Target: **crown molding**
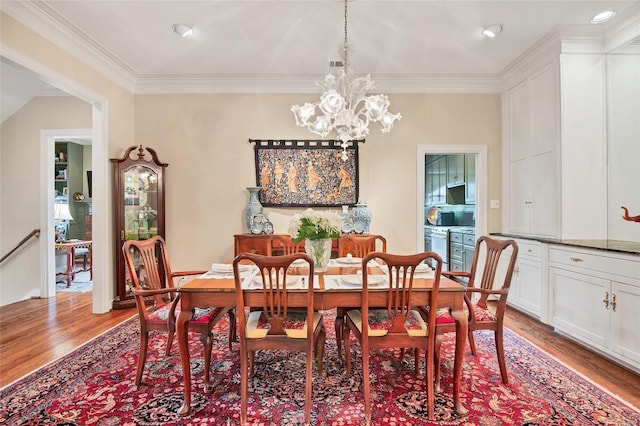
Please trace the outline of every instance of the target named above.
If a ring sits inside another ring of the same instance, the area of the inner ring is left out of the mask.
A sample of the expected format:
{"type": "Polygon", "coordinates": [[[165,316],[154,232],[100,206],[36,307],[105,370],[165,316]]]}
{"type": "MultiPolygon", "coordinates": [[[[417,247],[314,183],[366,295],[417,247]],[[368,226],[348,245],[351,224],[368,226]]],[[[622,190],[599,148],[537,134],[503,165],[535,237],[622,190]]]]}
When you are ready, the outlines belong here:
{"type": "Polygon", "coordinates": [[[131,92],[135,89],[136,75],[120,61],[93,40],[83,36],[81,32],[69,22],[38,0],[25,0],[21,1],[0,1],[0,9],[30,29],[58,46],[86,64],[131,92]]]}
{"type": "MultiPolygon", "coordinates": [[[[324,74],[310,75],[234,75],[152,76],[138,79],[135,89],[135,94],[226,93],[309,93],[320,92],[316,83],[324,79],[324,74]]],[[[372,77],[377,85],[373,91],[389,93],[500,93],[500,82],[497,77],[488,75],[482,76],[471,75],[453,76],[423,75],[376,75],[372,77]]]]}
{"type": "Polygon", "coordinates": [[[605,33],[605,47],[608,52],[619,48],[636,38],[640,38],[640,3],[632,7],[626,19],[621,22],[621,23],[605,33]]]}

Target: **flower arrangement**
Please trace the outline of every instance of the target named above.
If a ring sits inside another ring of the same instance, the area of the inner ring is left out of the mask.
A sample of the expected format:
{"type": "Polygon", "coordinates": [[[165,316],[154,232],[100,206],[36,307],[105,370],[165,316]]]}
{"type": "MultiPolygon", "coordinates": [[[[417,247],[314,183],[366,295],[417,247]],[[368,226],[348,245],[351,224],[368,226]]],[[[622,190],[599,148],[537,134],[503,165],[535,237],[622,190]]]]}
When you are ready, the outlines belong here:
{"type": "Polygon", "coordinates": [[[343,220],[340,214],[333,211],[316,211],[310,208],[299,214],[295,214],[292,218],[289,227],[289,233],[292,237],[292,240],[297,243],[306,239],[311,240],[315,240],[329,238],[336,238],[340,236],[341,231],[343,224],[343,220]]]}

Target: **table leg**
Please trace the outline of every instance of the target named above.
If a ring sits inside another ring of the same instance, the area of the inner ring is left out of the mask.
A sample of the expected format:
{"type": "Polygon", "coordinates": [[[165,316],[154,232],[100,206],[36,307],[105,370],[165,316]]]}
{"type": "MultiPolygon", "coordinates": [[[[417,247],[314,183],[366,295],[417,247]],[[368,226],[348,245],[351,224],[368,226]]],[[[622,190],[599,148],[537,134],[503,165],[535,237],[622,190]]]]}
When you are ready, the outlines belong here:
{"type": "Polygon", "coordinates": [[[92,248],[92,244],[88,246],[89,256],[89,265],[90,279],[92,282],[92,276],[93,278],[92,271],[93,263],[92,248]]]}
{"type": "Polygon", "coordinates": [[[454,319],[456,323],[456,341],[454,365],[454,376],[453,389],[454,407],[456,412],[461,415],[465,415],[469,412],[462,404],[460,401],[460,386],[462,378],[462,367],[465,347],[468,331],[468,321],[467,317],[462,309],[451,310],[451,315],[454,319]]]}
{"type": "Polygon", "coordinates": [[[66,271],[67,287],[70,287],[70,285],[72,281],[72,274],[74,258],[73,255],[73,248],[71,247],[67,247],[66,250],[66,271]]]}
{"type": "Polygon", "coordinates": [[[180,356],[182,365],[184,384],[184,402],[178,412],[181,415],[188,415],[190,411],[191,399],[191,382],[190,361],[190,357],[188,345],[188,322],[191,318],[192,314],[189,310],[183,310],[178,317],[176,325],[176,329],[180,356]]]}

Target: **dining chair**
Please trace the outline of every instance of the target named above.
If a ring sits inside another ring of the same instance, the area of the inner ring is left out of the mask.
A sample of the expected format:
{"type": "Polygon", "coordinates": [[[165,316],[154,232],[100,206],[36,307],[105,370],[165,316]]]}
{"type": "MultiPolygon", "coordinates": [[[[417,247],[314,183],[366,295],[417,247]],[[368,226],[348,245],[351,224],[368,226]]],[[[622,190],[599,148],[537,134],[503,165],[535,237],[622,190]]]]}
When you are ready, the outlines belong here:
{"type": "MultiPolygon", "coordinates": [[[[171,270],[165,241],[160,235],[144,240],[129,240],[124,243],[122,249],[131,280],[132,292],[135,299],[140,325],[140,348],[135,382],[136,386],[140,386],[146,360],[149,334],[153,330],[166,331],[168,335],[165,356],[169,356],[176,329],[176,319],[180,312],[179,295],[174,280],[185,277],[203,274],[205,270],[199,270],[175,272],[171,270]]],[[[200,339],[203,345],[205,392],[211,391],[209,375],[212,346],[212,329],[227,313],[229,320],[229,349],[232,350],[232,342],[235,337],[235,311],[231,308],[205,307],[196,310],[188,324],[188,331],[200,333],[200,339]]]]}
{"type": "Polygon", "coordinates": [[[318,374],[322,375],[322,364],[326,334],[321,313],[314,310],[314,274],[312,258],[304,253],[276,256],[266,256],[241,252],[233,261],[239,330],[241,373],[241,424],[247,424],[248,378],[254,375],[255,355],[256,350],[271,350],[276,349],[306,352],[305,391],[305,424],[309,424],[311,415],[312,377],[313,358],[315,353],[318,374]],[[253,310],[245,309],[245,296],[242,279],[238,269],[240,264],[254,264],[258,270],[255,278],[260,284],[256,290],[262,292],[262,309],[253,310]],[[300,305],[290,308],[290,300],[299,294],[293,294],[287,287],[299,283],[299,279],[307,283],[305,302],[306,310],[300,309],[300,305]],[[301,277],[286,274],[289,266],[298,259],[304,259],[310,266],[307,274],[301,277]]]}
{"type": "Polygon", "coordinates": [[[272,253],[278,253],[284,255],[292,254],[297,253],[304,253],[305,249],[304,242],[297,243],[293,242],[291,236],[287,235],[274,235],[272,238],[272,253]]]}
{"type": "MultiPolygon", "coordinates": [[[[508,377],[504,355],[503,336],[503,322],[507,299],[518,253],[518,244],[513,240],[498,240],[483,235],[476,240],[475,251],[470,271],[466,272],[442,271],[443,276],[454,278],[467,278],[468,282],[465,297],[465,311],[468,316],[468,338],[472,355],[476,355],[476,349],[473,333],[477,330],[494,330],[497,357],[503,383],[508,385],[508,377]],[[495,313],[488,309],[487,300],[491,297],[498,297],[495,313]]],[[[437,391],[440,386],[440,349],[445,333],[456,332],[455,322],[446,309],[441,309],[437,311],[436,340],[436,368],[435,381],[437,391]]],[[[428,306],[420,308],[425,318],[432,315],[432,311],[428,306]]]]}
{"type": "MultiPolygon", "coordinates": [[[[338,257],[346,257],[350,255],[357,258],[361,258],[372,252],[379,251],[385,253],[387,252],[386,240],[382,235],[368,234],[364,235],[358,234],[350,234],[341,236],[338,240],[338,257]]],[[[345,313],[352,308],[338,307],[336,311],[336,317],[334,325],[339,360],[342,359],[342,333],[345,313]]]]}
{"type": "Polygon", "coordinates": [[[362,353],[363,394],[365,405],[365,419],[368,425],[372,421],[369,365],[370,351],[375,349],[406,348],[414,348],[415,358],[414,372],[418,376],[419,368],[419,358],[421,350],[425,350],[425,379],[429,421],[434,419],[434,376],[436,312],[432,312],[425,321],[413,302],[414,281],[416,268],[426,260],[431,260],[435,269],[433,281],[428,302],[430,306],[437,306],[442,260],[436,253],[428,252],[406,255],[373,252],[365,256],[362,261],[363,272],[362,279],[361,307],[348,311],[345,317],[343,334],[347,374],[351,373],[351,354],[350,335],[352,331],[360,344],[362,353]],[[377,260],[385,271],[385,279],[381,288],[386,290],[386,308],[370,307],[370,301],[375,295],[370,284],[377,275],[372,275],[367,265],[372,260],[377,260]]]}

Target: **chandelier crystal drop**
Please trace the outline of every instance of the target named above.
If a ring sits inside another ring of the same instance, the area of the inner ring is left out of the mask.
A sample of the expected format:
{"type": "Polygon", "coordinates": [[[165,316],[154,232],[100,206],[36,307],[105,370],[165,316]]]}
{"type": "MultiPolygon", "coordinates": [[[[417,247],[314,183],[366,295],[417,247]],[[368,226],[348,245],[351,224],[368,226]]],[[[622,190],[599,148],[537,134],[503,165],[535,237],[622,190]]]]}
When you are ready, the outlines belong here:
{"type": "Polygon", "coordinates": [[[323,91],[318,102],[295,105],[290,109],[294,114],[298,126],[305,127],[313,133],[326,137],[330,132],[335,132],[343,150],[342,161],[348,160],[347,149],[349,141],[362,139],[369,134],[369,122],[379,122],[383,133],[389,132],[393,126],[394,122],[401,119],[401,114],[393,114],[388,111],[390,103],[388,97],[383,94],[367,95],[367,92],[374,88],[375,84],[369,74],[358,78],[351,78],[348,67],[347,16],[347,0],[344,1],[344,24],[343,69],[341,75],[337,77],[332,74],[326,75],[324,81],[316,83],[323,91]]]}

